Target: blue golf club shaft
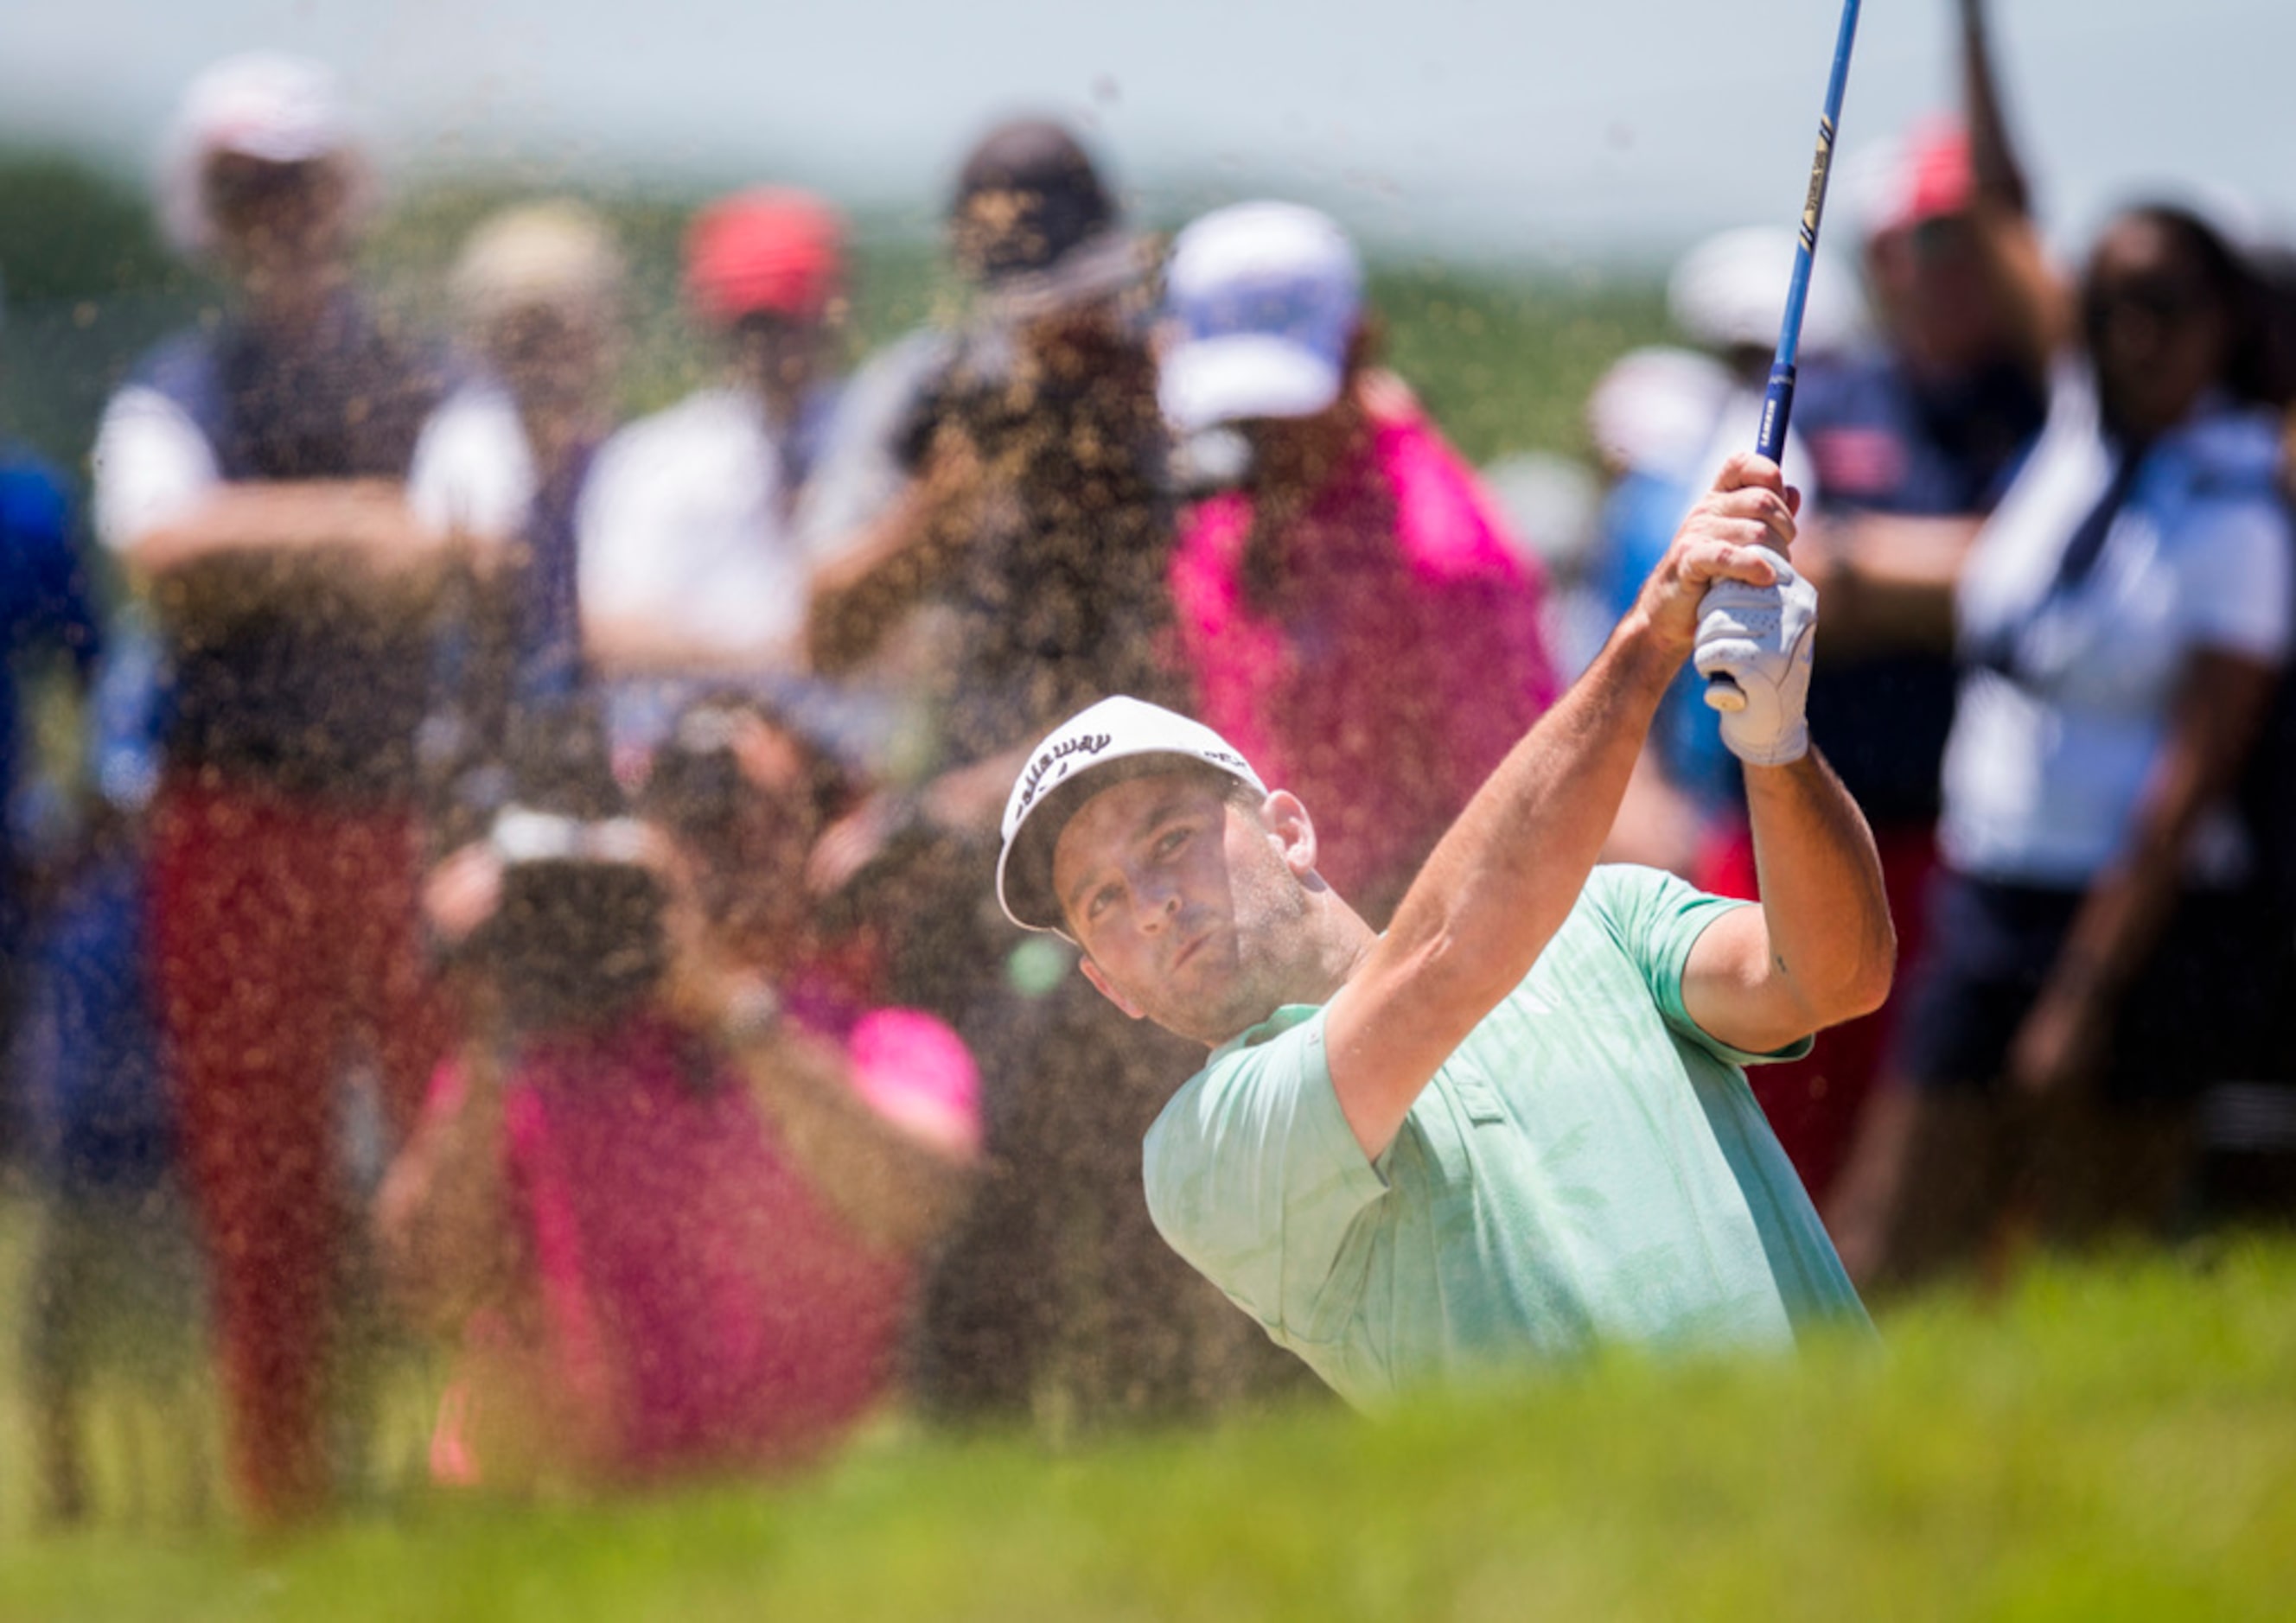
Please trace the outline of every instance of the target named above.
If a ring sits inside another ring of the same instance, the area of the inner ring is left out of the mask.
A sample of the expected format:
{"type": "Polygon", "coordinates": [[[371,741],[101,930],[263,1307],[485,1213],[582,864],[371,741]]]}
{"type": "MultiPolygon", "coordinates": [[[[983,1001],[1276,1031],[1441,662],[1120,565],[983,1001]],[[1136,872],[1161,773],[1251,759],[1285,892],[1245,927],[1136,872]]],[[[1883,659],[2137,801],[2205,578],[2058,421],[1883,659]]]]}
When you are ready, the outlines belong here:
{"type": "MultiPolygon", "coordinates": [[[[1830,71],[1780,333],[1767,380],[1757,440],[1757,453],[1775,463],[1783,463],[1795,386],[1799,347],[1840,115],[1853,48],[1861,0],[1844,0],[1835,49],[1830,71]]],[[[1707,696],[1712,709],[1734,711],[1745,704],[1744,694],[1732,676],[1718,671],[1710,677],[1707,696]]]]}
{"type": "Polygon", "coordinates": [[[1767,386],[1757,445],[1757,452],[1774,462],[1782,461],[1794,393],[1799,344],[1828,181],[1837,127],[1852,53],[1861,0],[1844,0],[1779,338],[1767,386]]]}

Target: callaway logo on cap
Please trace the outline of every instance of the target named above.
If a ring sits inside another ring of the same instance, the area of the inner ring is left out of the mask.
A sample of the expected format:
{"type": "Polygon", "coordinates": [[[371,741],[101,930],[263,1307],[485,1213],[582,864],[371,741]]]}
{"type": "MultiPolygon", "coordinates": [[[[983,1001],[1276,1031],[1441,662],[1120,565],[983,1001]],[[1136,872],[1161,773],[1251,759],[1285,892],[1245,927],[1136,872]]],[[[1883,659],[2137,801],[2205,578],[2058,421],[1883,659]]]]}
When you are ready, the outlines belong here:
{"type": "Polygon", "coordinates": [[[1043,809],[1062,788],[1101,767],[1141,757],[1170,756],[1211,766],[1266,793],[1266,787],[1248,762],[1210,728],[1168,709],[1134,698],[1121,696],[1103,700],[1077,715],[1042,741],[1016,780],[1004,815],[997,883],[999,903],[1013,922],[1030,930],[1066,935],[1051,882],[1052,851],[1062,826],[1082,800],[1070,797],[1062,807],[1047,816],[1043,809]]]}

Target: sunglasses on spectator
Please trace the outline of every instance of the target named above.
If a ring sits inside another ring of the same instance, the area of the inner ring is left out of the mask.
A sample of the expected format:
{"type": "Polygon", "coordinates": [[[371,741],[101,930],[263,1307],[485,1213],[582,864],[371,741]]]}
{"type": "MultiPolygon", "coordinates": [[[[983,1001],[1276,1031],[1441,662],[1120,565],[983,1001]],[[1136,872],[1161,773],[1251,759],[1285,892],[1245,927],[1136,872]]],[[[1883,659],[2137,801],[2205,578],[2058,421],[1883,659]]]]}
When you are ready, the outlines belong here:
{"type": "Polygon", "coordinates": [[[1914,258],[1924,264],[1939,264],[1966,257],[1975,244],[1975,226],[1966,215],[1955,213],[1931,216],[1912,225],[1906,236],[1914,258]]]}
{"type": "Polygon", "coordinates": [[[2191,278],[2161,275],[2135,277],[2092,288],[2086,300],[2089,323],[2094,330],[2121,312],[2144,316],[2162,325],[2182,325],[2214,308],[2216,299],[2207,286],[2191,278]]]}

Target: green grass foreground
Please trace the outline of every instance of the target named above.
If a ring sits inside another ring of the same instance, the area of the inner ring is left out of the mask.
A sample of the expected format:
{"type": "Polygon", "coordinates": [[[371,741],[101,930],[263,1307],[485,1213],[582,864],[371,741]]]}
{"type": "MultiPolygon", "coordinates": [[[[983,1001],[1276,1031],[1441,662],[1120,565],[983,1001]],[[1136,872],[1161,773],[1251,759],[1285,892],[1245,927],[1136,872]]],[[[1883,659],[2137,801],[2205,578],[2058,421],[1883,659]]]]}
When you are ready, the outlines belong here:
{"type": "Polygon", "coordinates": [[[899,1443],[801,1487],[696,1491],[644,1502],[518,1508],[420,1496],[291,1543],[107,1532],[18,1540],[0,1562],[0,1618],[53,1619],[1087,1619],[1672,1618],[2285,1618],[2296,1602],[2296,1249],[2282,1242],[2114,1268],[2042,1270],[1997,1302],[1941,1297],[1890,1317],[1885,1350],[1824,1346],[1792,1363],[1660,1366],[1623,1360],[1524,1389],[1423,1403],[1385,1422],[1306,1410],[1218,1431],[1125,1439],[1055,1458],[1023,1441],[899,1443]]]}

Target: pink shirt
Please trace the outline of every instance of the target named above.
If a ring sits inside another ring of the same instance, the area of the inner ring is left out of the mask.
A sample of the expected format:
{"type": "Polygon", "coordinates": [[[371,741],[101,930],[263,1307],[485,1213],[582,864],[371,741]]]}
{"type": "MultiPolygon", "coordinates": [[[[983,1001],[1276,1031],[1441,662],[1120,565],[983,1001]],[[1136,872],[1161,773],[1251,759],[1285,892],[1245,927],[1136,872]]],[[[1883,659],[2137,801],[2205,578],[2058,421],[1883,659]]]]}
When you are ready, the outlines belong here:
{"type": "MultiPolygon", "coordinates": [[[[627,1480],[674,1470],[800,1460],[831,1445],[886,1391],[911,1295],[912,1258],[865,1242],[824,1201],[783,1147],[740,1077],[661,1023],[643,1021],[611,1036],[534,1044],[506,1087],[504,1124],[509,1195],[538,1299],[544,1341],[528,1365],[569,1410],[603,1421],[604,1470],[627,1480]]],[[[961,1040],[930,1015],[896,1009],[862,1015],[846,1042],[857,1092],[890,1116],[908,1103],[977,1117],[978,1076],[961,1040]]],[[[434,1468],[446,1480],[476,1480],[483,1474],[457,1420],[483,1393],[453,1392],[432,1450],[434,1468]]],[[[451,1065],[434,1083],[432,1111],[452,1111],[463,1081],[451,1065]]],[[[500,1339],[500,1324],[473,1330],[500,1339]]]]}
{"type": "Polygon", "coordinates": [[[1557,684],[1538,631],[1540,576],[1514,549],[1466,466],[1424,418],[1415,413],[1379,420],[1367,452],[1342,468],[1277,542],[1272,586],[1256,597],[1244,578],[1254,511],[1249,494],[1230,492],[1200,504],[1185,519],[1170,575],[1182,652],[1197,685],[1201,718],[1235,745],[1272,786],[1292,790],[1307,806],[1319,830],[1319,870],[1341,895],[1381,911],[1392,906],[1431,847],[1505,754],[1554,698],[1557,684]]]}

